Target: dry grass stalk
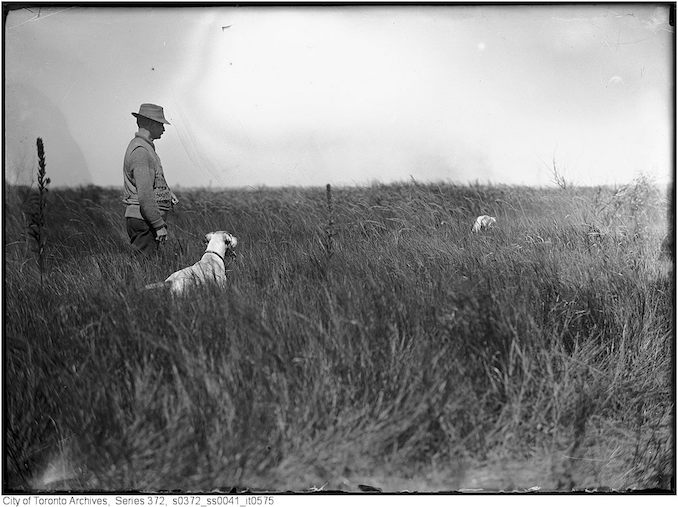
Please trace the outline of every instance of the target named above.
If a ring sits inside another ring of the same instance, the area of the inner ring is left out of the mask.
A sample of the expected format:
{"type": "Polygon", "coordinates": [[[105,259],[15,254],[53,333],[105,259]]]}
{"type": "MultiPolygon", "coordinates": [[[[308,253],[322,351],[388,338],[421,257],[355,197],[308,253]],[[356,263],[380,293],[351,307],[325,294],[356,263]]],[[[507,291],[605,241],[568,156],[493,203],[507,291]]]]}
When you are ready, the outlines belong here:
{"type": "Polygon", "coordinates": [[[328,216],[328,223],[325,231],[326,237],[325,235],[326,242],[325,240],[326,254],[328,260],[332,258],[334,251],[333,242],[333,238],[335,234],[334,227],[334,214],[332,200],[331,185],[328,183],[326,186],[326,193],[328,216]]]}
{"type": "Polygon", "coordinates": [[[37,138],[38,167],[37,178],[37,194],[33,193],[29,199],[27,235],[34,240],[33,251],[35,253],[40,275],[40,285],[43,286],[44,272],[45,250],[47,239],[45,228],[45,215],[46,199],[50,178],[46,177],[46,160],[42,138],[37,138]]]}

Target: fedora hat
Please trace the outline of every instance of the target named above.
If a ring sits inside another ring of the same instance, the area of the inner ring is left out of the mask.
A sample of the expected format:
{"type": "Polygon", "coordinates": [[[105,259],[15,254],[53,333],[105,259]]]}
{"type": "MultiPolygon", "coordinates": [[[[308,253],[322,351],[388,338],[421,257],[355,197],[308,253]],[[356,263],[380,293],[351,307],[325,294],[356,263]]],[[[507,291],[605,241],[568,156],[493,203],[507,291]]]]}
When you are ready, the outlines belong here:
{"type": "Polygon", "coordinates": [[[163,108],[157,105],[148,103],[145,103],[140,106],[138,114],[133,112],[131,114],[135,117],[141,116],[162,123],[170,125],[170,122],[167,121],[164,116],[163,108]]]}

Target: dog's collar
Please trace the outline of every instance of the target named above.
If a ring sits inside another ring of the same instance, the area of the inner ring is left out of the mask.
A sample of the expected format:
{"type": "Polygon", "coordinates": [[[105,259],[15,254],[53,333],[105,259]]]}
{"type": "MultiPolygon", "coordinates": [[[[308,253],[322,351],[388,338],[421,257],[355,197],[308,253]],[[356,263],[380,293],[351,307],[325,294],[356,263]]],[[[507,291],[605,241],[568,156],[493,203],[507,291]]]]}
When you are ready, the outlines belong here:
{"type": "Polygon", "coordinates": [[[225,258],[217,252],[210,250],[206,250],[205,253],[210,253],[218,256],[221,260],[224,265],[224,269],[226,266],[225,258]]]}

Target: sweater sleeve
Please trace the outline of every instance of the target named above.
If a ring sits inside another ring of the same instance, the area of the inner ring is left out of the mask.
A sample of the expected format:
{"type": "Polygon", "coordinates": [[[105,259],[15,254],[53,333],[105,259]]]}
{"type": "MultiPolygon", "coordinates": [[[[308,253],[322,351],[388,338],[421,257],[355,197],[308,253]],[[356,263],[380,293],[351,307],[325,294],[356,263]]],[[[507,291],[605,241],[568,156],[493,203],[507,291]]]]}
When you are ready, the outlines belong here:
{"type": "Polygon", "coordinates": [[[140,212],[143,218],[156,230],[166,226],[166,225],[158,209],[153,189],[154,173],[152,166],[149,160],[149,156],[145,149],[138,148],[133,150],[130,156],[130,166],[137,190],[139,200],[140,212]]]}

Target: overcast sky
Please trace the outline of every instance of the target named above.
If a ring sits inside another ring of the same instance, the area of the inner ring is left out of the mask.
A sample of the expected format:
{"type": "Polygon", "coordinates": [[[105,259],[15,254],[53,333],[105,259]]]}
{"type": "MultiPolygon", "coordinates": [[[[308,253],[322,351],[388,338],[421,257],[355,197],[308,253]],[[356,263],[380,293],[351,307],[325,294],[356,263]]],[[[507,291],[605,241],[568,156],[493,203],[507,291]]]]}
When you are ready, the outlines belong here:
{"type": "Polygon", "coordinates": [[[171,124],[156,146],[170,185],[212,186],[358,184],[407,180],[551,185],[553,159],[565,177],[578,184],[625,183],[642,172],[663,183],[672,179],[673,117],[673,28],[668,24],[668,5],[636,4],[508,6],[340,6],[137,8],[128,7],[46,8],[10,12],[5,24],[5,92],[6,180],[17,181],[35,168],[35,137],[43,137],[52,185],[82,184],[121,185],[123,152],[137,128],[131,113],[144,101],[161,104],[171,124]]]}

